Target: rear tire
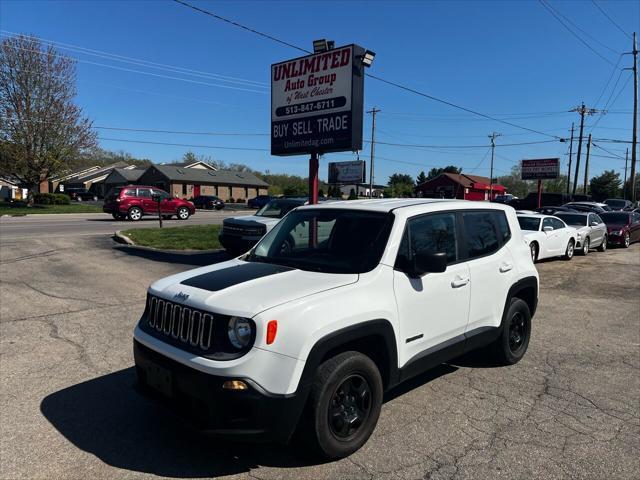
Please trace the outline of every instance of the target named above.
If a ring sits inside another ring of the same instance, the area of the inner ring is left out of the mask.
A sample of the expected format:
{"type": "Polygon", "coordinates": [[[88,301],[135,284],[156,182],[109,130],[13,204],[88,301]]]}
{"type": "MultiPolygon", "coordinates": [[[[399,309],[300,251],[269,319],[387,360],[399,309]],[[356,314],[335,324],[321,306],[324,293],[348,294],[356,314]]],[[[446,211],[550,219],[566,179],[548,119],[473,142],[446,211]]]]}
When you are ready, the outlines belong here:
{"type": "Polygon", "coordinates": [[[601,252],[606,252],[607,248],[607,244],[608,240],[607,236],[605,235],[601,244],[598,248],[598,251],[601,252]]]}
{"type": "Polygon", "coordinates": [[[574,254],[575,244],[573,239],[572,239],[568,242],[565,253],[562,258],[568,261],[572,259],[574,254]]]}
{"type": "Polygon", "coordinates": [[[337,355],[321,364],[316,373],[309,397],[308,413],[305,417],[305,424],[301,425],[302,440],[318,455],[327,459],[336,459],[345,457],[357,451],[369,438],[377,423],[382,405],[383,387],[380,373],[374,362],[368,357],[358,352],[348,351],[337,355]]]}
{"type": "Polygon", "coordinates": [[[488,347],[497,362],[502,365],[512,365],[518,363],[523,357],[527,350],[531,334],[531,314],[528,306],[526,302],[519,298],[512,298],[502,323],[502,328],[500,336],[488,347]]]}
{"type": "Polygon", "coordinates": [[[129,208],[127,215],[128,219],[132,221],[137,221],[141,220],[143,213],[141,208],[136,206],[129,208]]]}

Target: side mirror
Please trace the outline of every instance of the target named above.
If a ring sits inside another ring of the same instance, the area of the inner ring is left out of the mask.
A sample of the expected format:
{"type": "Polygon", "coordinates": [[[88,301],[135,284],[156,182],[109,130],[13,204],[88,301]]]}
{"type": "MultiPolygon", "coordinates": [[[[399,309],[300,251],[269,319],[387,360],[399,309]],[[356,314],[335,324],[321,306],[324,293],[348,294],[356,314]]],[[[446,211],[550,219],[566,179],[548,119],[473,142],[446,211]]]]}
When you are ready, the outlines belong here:
{"type": "Polygon", "coordinates": [[[439,252],[437,253],[418,253],[413,257],[413,261],[410,269],[411,276],[420,277],[428,273],[441,273],[446,271],[447,263],[447,256],[445,252],[439,252]]]}
{"type": "Polygon", "coordinates": [[[591,227],[594,227],[599,225],[599,223],[595,221],[592,221],[590,224],[591,227]]]}
{"type": "Polygon", "coordinates": [[[551,226],[546,226],[542,228],[544,232],[549,232],[554,230],[555,229],[551,226]]]}

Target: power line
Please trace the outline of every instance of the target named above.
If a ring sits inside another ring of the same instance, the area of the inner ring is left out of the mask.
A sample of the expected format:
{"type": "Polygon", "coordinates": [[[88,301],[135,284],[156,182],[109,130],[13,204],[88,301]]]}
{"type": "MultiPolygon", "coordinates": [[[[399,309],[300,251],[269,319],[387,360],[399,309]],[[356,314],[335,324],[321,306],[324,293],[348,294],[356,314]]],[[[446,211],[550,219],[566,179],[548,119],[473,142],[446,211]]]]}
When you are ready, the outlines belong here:
{"type": "MultiPolygon", "coordinates": [[[[594,130],[606,112],[606,108],[610,105],[614,105],[621,94],[625,89],[632,77],[631,74],[627,79],[627,80],[618,92],[613,102],[609,103],[614,92],[613,89],[603,109],[602,113],[596,120],[591,127],[590,132],[594,130]]],[[[622,74],[622,70],[620,73],[622,74]]],[[[617,81],[616,84],[617,87],[617,81]]],[[[619,80],[620,76],[618,79],[619,80]]],[[[615,85],[614,88],[615,90],[615,85]]]]}
{"type": "MultiPolygon", "coordinates": [[[[496,118],[433,96],[388,80],[387,80],[367,72],[367,76],[381,82],[429,99],[472,114],[534,133],[558,139],[561,137],[554,136],[510,122],[496,118]]],[[[271,35],[263,33],[226,18],[190,4],[182,0],[173,0],[175,2],[199,12],[230,24],[276,42],[306,53],[312,53],[311,51],[279,39],[271,35]]]]}
{"type": "MultiPolygon", "coordinates": [[[[231,83],[244,84],[250,86],[268,88],[268,83],[236,77],[192,69],[126,56],[99,50],[51,40],[40,37],[34,37],[50,46],[83,54],[130,64],[166,71],[227,82],[231,83]]],[[[0,29],[0,36],[9,37],[20,35],[19,33],[6,30],[0,29]]]]}
{"type": "Polygon", "coordinates": [[[595,0],[592,0],[593,5],[613,24],[616,28],[628,38],[631,39],[632,37],[625,31],[597,4],[595,0]]]}
{"type": "Polygon", "coordinates": [[[205,145],[186,144],[180,143],[158,142],[154,141],[134,140],[114,138],[99,137],[100,140],[107,141],[116,141],[130,143],[135,143],[172,146],[199,148],[219,149],[226,150],[235,150],[258,151],[265,151],[269,153],[270,149],[264,148],[234,147],[225,146],[205,145]]]}
{"type": "Polygon", "coordinates": [[[596,55],[611,65],[615,65],[610,60],[601,54],[596,50],[588,43],[581,37],[577,34],[566,24],[544,0],[539,0],[539,3],[568,31],[584,45],[596,55]]]}
{"type": "Polygon", "coordinates": [[[181,0],[174,0],[175,2],[194,10],[204,14],[212,17],[218,20],[225,22],[237,27],[248,31],[271,40],[284,45],[298,50],[307,53],[312,53],[310,51],[287,42],[279,39],[270,35],[263,33],[251,28],[213,13],[190,4],[181,0]]]}
{"type": "MultiPolygon", "coordinates": [[[[166,75],[158,73],[150,72],[112,65],[80,59],[76,57],[67,56],[78,62],[93,65],[124,71],[142,74],[157,77],[182,81],[190,83],[235,90],[244,91],[255,93],[264,94],[269,92],[265,90],[256,90],[230,85],[215,84],[191,79],[166,75]]],[[[20,47],[15,47],[21,50],[40,54],[42,55],[47,53],[38,50],[28,49],[20,47]]]]}
{"type": "Polygon", "coordinates": [[[545,5],[548,7],[561,17],[568,23],[601,46],[607,49],[615,54],[619,54],[619,52],[611,48],[593,36],[587,31],[582,28],[578,25],[573,22],[567,17],[549,3],[549,4],[545,5]]]}
{"type": "Polygon", "coordinates": [[[616,63],[605,85],[597,99],[594,103],[594,107],[597,107],[601,99],[609,85],[614,75],[623,56],[624,55],[620,54],[616,63]]]}
{"type": "MultiPolygon", "coordinates": [[[[391,146],[403,147],[424,148],[448,148],[455,149],[478,148],[486,148],[487,145],[433,145],[407,144],[395,143],[376,141],[376,144],[391,146]]],[[[554,143],[558,140],[547,140],[543,141],[524,142],[505,144],[500,144],[501,147],[506,147],[526,145],[541,144],[550,143],[554,143]]],[[[370,142],[364,141],[366,143],[370,142]]]]}

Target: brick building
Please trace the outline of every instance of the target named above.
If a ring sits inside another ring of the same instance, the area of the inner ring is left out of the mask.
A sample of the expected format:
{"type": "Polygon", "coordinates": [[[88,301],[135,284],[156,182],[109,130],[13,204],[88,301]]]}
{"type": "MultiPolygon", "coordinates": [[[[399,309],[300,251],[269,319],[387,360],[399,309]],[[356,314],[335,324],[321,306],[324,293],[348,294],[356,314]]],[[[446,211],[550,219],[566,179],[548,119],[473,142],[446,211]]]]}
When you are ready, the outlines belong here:
{"type": "MultiPolygon", "coordinates": [[[[419,185],[415,188],[416,193],[419,197],[432,198],[453,198],[469,200],[489,200],[490,178],[474,175],[447,173],[442,173],[436,177],[425,182],[419,185]]],[[[493,196],[501,195],[506,193],[506,187],[494,183],[492,188],[493,196]]]]}
{"type": "Polygon", "coordinates": [[[230,199],[239,200],[246,200],[255,196],[268,194],[268,184],[251,173],[222,170],[216,170],[210,167],[206,168],[189,166],[184,166],[180,164],[160,164],[148,167],[135,183],[143,185],[157,186],[174,196],[187,199],[202,195],[215,195],[226,201],[230,199]]]}

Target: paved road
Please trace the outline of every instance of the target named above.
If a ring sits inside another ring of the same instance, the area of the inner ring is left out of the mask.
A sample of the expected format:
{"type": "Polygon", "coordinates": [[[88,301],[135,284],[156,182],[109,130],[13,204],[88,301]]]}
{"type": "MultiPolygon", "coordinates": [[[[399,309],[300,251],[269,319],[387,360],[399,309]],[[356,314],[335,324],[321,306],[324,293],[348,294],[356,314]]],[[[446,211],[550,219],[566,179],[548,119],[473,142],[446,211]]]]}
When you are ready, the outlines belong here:
{"type": "Polygon", "coordinates": [[[640,244],[572,260],[539,263],[542,289],[529,352],[520,364],[507,368],[486,368],[477,360],[467,360],[443,366],[393,391],[384,405],[377,430],[363,450],[339,462],[315,464],[285,447],[216,444],[187,430],[132,392],[132,329],[142,310],[147,284],[159,277],[225,258],[222,254],[168,255],[137,251],[114,245],[107,236],[49,236],[46,230],[27,238],[0,237],[0,478],[136,479],[158,476],[180,478],[345,479],[582,478],[638,478],[640,451],[640,244]]]}
{"type": "MultiPolygon", "coordinates": [[[[0,218],[0,235],[4,238],[28,238],[40,235],[45,235],[49,238],[75,236],[82,236],[111,233],[117,230],[129,228],[146,228],[158,226],[158,221],[156,217],[144,217],[140,222],[116,221],[109,215],[101,213],[93,214],[40,214],[17,217],[4,216],[0,218]]],[[[198,210],[195,215],[186,221],[173,220],[163,221],[163,226],[174,226],[208,224],[221,224],[224,217],[247,215],[255,212],[246,210],[234,211],[227,210],[217,211],[198,210]]]]}

